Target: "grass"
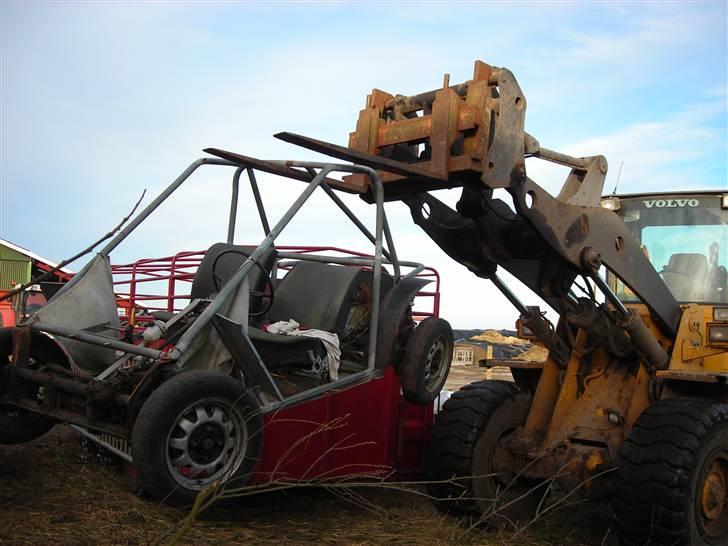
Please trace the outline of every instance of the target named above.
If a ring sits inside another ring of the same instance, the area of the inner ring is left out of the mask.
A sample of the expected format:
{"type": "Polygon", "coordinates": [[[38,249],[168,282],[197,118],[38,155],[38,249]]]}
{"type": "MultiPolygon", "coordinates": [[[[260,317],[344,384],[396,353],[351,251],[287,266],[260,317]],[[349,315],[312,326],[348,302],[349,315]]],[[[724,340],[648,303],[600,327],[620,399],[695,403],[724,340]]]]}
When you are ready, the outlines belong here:
{"type": "MultiPolygon", "coordinates": [[[[613,543],[608,535],[611,519],[610,511],[603,504],[585,503],[559,511],[520,534],[468,529],[464,521],[437,513],[426,499],[402,492],[365,489],[359,492],[375,509],[368,509],[318,488],[301,488],[283,492],[267,493],[218,504],[201,516],[182,541],[187,544],[217,543],[294,544],[413,544],[553,545],[569,546],[613,543]]],[[[69,545],[106,544],[151,544],[177,525],[186,513],[138,498],[126,490],[120,466],[107,458],[99,457],[95,450],[84,448],[75,432],[60,425],[50,434],[32,443],[18,446],[0,446],[0,545],[60,544],[69,545]]]]}

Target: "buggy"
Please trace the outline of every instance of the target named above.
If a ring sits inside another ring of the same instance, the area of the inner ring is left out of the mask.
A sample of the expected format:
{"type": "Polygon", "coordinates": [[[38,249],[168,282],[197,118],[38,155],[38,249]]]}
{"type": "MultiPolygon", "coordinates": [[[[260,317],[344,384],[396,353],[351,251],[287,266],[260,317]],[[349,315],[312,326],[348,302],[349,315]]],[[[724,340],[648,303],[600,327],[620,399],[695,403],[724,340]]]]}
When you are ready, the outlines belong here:
{"type": "Polygon", "coordinates": [[[439,316],[439,277],[433,269],[398,259],[383,204],[382,184],[376,171],[366,167],[314,162],[266,161],[227,152],[195,161],[155,199],[111,239],[49,302],[16,327],[0,330],[0,443],[22,443],[42,435],[57,423],[65,422],[125,460],[133,487],[173,506],[190,505],[201,490],[223,481],[239,486],[267,483],[276,480],[306,480],[420,470],[433,416],[433,404],[444,384],[452,356],[452,330],[439,316]],[[234,170],[227,238],[203,252],[184,252],[164,259],[148,259],[113,267],[109,255],[197,170],[210,165],[234,170]],[[317,189],[323,190],[374,247],[370,253],[350,252],[334,247],[275,247],[276,239],[317,189]],[[302,192],[276,224],[270,227],[257,182],[256,170],[305,183],[302,192]],[[360,173],[371,179],[370,197],[376,204],[376,225],[371,232],[334,191],[342,186],[332,173],[360,173]],[[238,245],[233,241],[242,173],[248,176],[265,236],[259,245],[238,245]],[[412,309],[417,295],[433,303],[427,311],[412,309]],[[165,285],[166,294],[147,294],[145,287],[165,285]],[[435,290],[425,291],[424,287],[435,280],[435,290]]]}

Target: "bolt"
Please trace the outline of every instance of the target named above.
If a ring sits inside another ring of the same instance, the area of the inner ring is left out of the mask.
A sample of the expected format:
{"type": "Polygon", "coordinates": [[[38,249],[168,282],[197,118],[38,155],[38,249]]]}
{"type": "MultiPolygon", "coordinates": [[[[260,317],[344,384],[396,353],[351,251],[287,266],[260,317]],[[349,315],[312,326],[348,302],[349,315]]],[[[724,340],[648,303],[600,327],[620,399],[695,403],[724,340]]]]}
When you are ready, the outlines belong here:
{"type": "Polygon", "coordinates": [[[601,254],[590,247],[583,248],[581,255],[581,260],[583,267],[594,270],[594,271],[598,270],[602,263],[602,259],[601,254]]]}

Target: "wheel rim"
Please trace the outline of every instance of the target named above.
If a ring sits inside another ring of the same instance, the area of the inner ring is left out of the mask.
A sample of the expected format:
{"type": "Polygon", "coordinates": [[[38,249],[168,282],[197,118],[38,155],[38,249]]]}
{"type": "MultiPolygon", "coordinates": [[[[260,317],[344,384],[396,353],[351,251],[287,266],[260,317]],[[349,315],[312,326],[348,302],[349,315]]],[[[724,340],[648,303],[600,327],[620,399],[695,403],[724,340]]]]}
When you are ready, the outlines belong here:
{"type": "Polygon", "coordinates": [[[701,534],[705,540],[716,544],[725,539],[728,534],[728,450],[720,449],[713,452],[705,461],[700,471],[696,499],[697,521],[701,534]]]}
{"type": "Polygon", "coordinates": [[[424,372],[424,380],[426,388],[431,392],[436,389],[441,380],[446,369],[447,343],[444,337],[439,337],[430,347],[427,356],[424,372]]]}
{"type": "Polygon", "coordinates": [[[236,408],[229,402],[218,399],[206,399],[192,404],[179,414],[167,438],[166,447],[166,461],[170,473],[179,484],[189,489],[202,489],[220,478],[232,476],[241,464],[248,437],[244,419],[236,408]]]}

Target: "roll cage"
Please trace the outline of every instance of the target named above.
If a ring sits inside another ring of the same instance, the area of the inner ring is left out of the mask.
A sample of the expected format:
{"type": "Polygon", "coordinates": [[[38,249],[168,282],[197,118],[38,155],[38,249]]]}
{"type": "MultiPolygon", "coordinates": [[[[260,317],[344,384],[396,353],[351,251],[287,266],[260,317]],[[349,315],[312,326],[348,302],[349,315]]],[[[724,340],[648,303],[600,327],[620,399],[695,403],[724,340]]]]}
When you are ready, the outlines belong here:
{"type": "MultiPolygon", "coordinates": [[[[395,334],[403,313],[414,296],[430,279],[416,278],[426,269],[421,263],[399,260],[385,213],[381,179],[376,171],[364,166],[302,161],[266,161],[235,154],[233,160],[204,157],[193,162],[143,210],[136,215],[51,301],[14,332],[13,374],[26,381],[43,384],[97,401],[112,399],[124,406],[133,407],[135,396],[142,396],[141,384],[161,368],[175,374],[191,366],[192,356],[207,339],[216,342],[237,362],[245,361],[245,382],[255,391],[263,414],[318,397],[334,389],[342,389],[382,375],[378,360],[391,358],[396,340],[395,334]],[[249,335],[248,317],[229,311],[235,302],[246,302],[241,307],[248,311],[248,278],[285,228],[318,188],[325,192],[374,247],[373,254],[333,256],[310,251],[277,252],[279,258],[308,262],[354,266],[371,272],[371,306],[365,368],[287,396],[279,389],[249,335]],[[220,288],[216,295],[208,299],[195,299],[163,324],[155,324],[164,330],[178,325],[174,343],[156,342],[135,343],[130,335],[124,335],[118,312],[131,299],[115,294],[109,255],[196,171],[205,165],[234,168],[226,244],[233,244],[241,175],[245,172],[250,183],[261,223],[266,235],[240,267],[220,288]],[[329,177],[334,173],[359,174],[370,180],[376,208],[375,229],[371,232],[333,191],[341,182],[329,177]],[[307,184],[290,207],[274,225],[270,226],[256,177],[256,170],[303,182],[307,184]],[[39,334],[58,338],[76,377],[71,379],[55,377],[27,366],[31,335],[39,334]],[[119,393],[111,379],[132,364],[141,365],[146,373],[129,395],[119,393]],[[394,287],[382,298],[383,266],[391,266],[394,287]]],[[[110,431],[91,416],[67,419],[80,426],[110,431]]],[[[9,397],[6,402],[38,412],[37,401],[9,397]]]]}

